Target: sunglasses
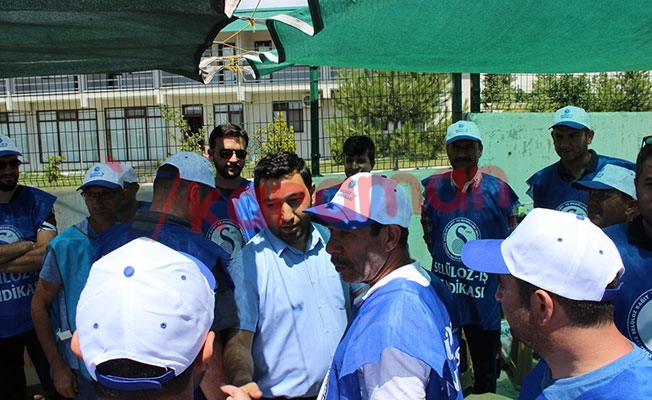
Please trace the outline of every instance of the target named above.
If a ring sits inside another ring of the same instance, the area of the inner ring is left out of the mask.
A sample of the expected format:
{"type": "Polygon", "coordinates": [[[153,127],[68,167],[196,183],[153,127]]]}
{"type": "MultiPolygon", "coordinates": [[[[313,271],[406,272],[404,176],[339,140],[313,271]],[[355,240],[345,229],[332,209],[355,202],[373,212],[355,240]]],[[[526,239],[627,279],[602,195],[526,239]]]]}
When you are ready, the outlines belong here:
{"type": "Polygon", "coordinates": [[[235,153],[236,157],[241,160],[246,158],[247,154],[247,151],[242,149],[238,150],[232,149],[221,149],[217,151],[219,152],[218,153],[223,159],[227,159],[227,160],[231,158],[233,153],[235,153]]]}
{"type": "Polygon", "coordinates": [[[645,147],[647,145],[652,145],[652,135],[651,135],[644,137],[642,140],[641,148],[645,147]]]}
{"type": "Polygon", "coordinates": [[[16,159],[11,159],[13,160],[5,161],[0,161],[0,170],[4,170],[7,166],[8,164],[11,168],[12,169],[17,169],[22,163],[20,160],[16,159]]]}
{"type": "Polygon", "coordinates": [[[102,202],[110,199],[118,193],[118,191],[108,191],[92,192],[84,191],[80,193],[83,198],[88,201],[90,200],[94,200],[102,202]]]}

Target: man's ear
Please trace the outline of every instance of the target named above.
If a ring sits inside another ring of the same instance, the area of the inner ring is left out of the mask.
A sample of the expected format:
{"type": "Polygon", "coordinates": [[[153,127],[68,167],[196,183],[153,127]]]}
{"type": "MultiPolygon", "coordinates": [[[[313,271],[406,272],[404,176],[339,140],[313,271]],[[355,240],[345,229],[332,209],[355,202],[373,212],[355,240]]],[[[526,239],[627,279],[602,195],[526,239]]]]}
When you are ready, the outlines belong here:
{"type": "Polygon", "coordinates": [[[628,222],[633,220],[638,214],[638,200],[636,199],[630,199],[626,209],[625,212],[626,217],[627,215],[627,220],[628,222]]]}
{"type": "Polygon", "coordinates": [[[536,324],[542,327],[548,324],[552,319],[555,309],[555,303],[549,293],[542,289],[537,289],[530,298],[530,310],[536,324]]]}
{"type": "Polygon", "coordinates": [[[71,348],[73,352],[78,358],[82,359],[82,356],[80,348],[78,336],[77,331],[74,331],[71,340],[71,348]]]}
{"type": "Polygon", "coordinates": [[[200,362],[200,366],[201,370],[208,370],[210,366],[209,367],[209,362],[213,354],[214,350],[215,333],[213,331],[209,331],[206,338],[203,346],[198,356],[198,361],[200,362]]]}
{"type": "Polygon", "coordinates": [[[402,228],[398,225],[386,225],[385,227],[387,235],[387,238],[384,244],[386,253],[389,253],[395,249],[400,241],[402,228]]]}

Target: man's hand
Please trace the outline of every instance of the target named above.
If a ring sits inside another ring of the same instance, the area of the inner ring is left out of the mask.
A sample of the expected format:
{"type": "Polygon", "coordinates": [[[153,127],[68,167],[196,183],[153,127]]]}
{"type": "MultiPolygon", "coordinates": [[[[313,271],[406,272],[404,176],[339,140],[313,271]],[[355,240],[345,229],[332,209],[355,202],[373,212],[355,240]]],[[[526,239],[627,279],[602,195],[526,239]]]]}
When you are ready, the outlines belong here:
{"type": "Polygon", "coordinates": [[[75,375],[71,368],[70,368],[64,363],[56,368],[56,370],[53,366],[53,381],[56,389],[58,393],[64,397],[74,399],[78,391],[78,383],[75,375]]]}
{"type": "Polygon", "coordinates": [[[238,387],[231,385],[224,385],[220,387],[223,392],[228,395],[227,400],[240,400],[259,399],[262,397],[262,393],[259,389],[256,383],[252,382],[247,384],[240,387],[238,387]]]}

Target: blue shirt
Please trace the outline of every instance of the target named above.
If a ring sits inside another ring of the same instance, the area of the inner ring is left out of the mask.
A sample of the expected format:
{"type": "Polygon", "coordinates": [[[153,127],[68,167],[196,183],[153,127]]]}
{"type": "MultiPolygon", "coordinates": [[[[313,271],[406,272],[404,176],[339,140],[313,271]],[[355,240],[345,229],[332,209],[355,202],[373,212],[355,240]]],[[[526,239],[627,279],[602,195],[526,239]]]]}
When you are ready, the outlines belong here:
{"type": "MultiPolygon", "coordinates": [[[[56,197],[41,190],[35,188],[19,185],[11,200],[7,203],[0,203],[0,244],[9,244],[27,240],[35,242],[37,234],[53,211],[53,207],[56,197]]],[[[27,273],[0,273],[0,338],[11,337],[33,329],[33,325],[30,312],[30,306],[38,276],[38,272],[31,272],[27,273]]]]}
{"type": "MultiPolygon", "coordinates": [[[[84,285],[73,285],[77,287],[71,287],[72,283],[64,282],[61,273],[58,259],[53,247],[50,244],[47,248],[44,258],[42,268],[39,275],[41,279],[61,286],[57,294],[56,303],[50,306],[56,310],[55,314],[59,317],[57,321],[52,321],[61,331],[74,330],[74,321],[76,310],[72,309],[70,313],[66,304],[76,304],[80,295],[84,285]],[[71,325],[69,317],[73,317],[71,325]],[[65,296],[69,296],[68,300],[65,296]]],[[[69,237],[72,229],[75,229],[90,238],[89,245],[97,239],[97,235],[89,224],[88,219],[84,219],[60,234],[57,241],[64,240],[69,237]]],[[[59,351],[62,357],[71,368],[76,369],[80,369],[80,360],[72,351],[70,347],[70,338],[58,343],[59,351]]],[[[75,270],[77,275],[81,274],[83,276],[77,276],[79,282],[85,281],[90,271],[91,264],[86,265],[78,265],[72,266],[75,270]]],[[[74,253],[81,249],[69,249],[74,253]]],[[[65,255],[61,254],[60,257],[65,258],[65,255]]]]}
{"type": "Polygon", "coordinates": [[[570,177],[560,161],[542,169],[531,176],[526,182],[529,187],[527,194],[532,198],[534,207],[545,208],[574,213],[580,215],[587,216],[587,207],[588,191],[573,187],[571,183],[581,180],[592,180],[598,172],[607,164],[613,164],[635,171],[635,164],[625,160],[596,154],[593,150],[589,150],[591,154],[591,158],[583,174],[579,177],[570,177]]]}
{"type": "Polygon", "coordinates": [[[632,222],[608,227],[603,230],[614,242],[620,253],[626,271],[621,278],[622,285],[614,301],[614,320],[620,332],[630,340],[646,351],[652,357],[652,239],[648,238],[644,230],[641,215],[632,222]]]}
{"type": "Polygon", "coordinates": [[[601,399],[608,400],[625,399],[629,400],[649,398],[652,391],[652,362],[640,348],[635,346],[632,351],[618,359],[600,368],[582,375],[554,380],[551,377],[550,369],[545,361],[541,359],[538,364],[524,379],[521,385],[519,400],[575,400],[592,400],[601,399]]]}
{"type": "Polygon", "coordinates": [[[329,237],[327,229],[313,225],[305,253],[297,250],[278,238],[266,228],[253,238],[235,257],[228,268],[235,285],[235,294],[240,320],[240,329],[254,332],[252,353],[254,364],[254,379],[266,397],[300,397],[317,395],[318,391],[347,323],[348,285],[342,283],[324,248],[329,237]]]}
{"type": "Polygon", "coordinates": [[[266,222],[255,196],[255,190],[252,182],[242,178],[240,186],[232,191],[226,191],[218,188],[213,191],[217,198],[211,205],[209,211],[202,221],[202,231],[206,237],[219,245],[229,253],[231,257],[235,256],[248,241],[266,226],[266,222]]]}

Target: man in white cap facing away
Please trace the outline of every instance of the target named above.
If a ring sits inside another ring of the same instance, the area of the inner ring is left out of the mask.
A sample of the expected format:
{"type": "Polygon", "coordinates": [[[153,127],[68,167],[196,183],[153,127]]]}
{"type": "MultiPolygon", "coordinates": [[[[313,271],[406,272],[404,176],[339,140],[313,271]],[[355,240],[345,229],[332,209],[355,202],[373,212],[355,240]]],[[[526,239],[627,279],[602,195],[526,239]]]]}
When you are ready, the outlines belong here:
{"type": "Polygon", "coordinates": [[[587,207],[587,213],[590,220],[595,224],[601,228],[623,223],[630,221],[637,214],[637,200],[634,182],[635,172],[626,168],[612,164],[606,164],[596,175],[593,179],[574,182],[572,186],[584,190],[588,192],[587,207]]]}
{"type": "Polygon", "coordinates": [[[38,374],[41,382],[49,397],[56,398],[56,391],[50,377],[50,368],[36,336],[30,312],[30,305],[47,245],[56,235],[56,222],[53,206],[57,197],[38,189],[18,184],[20,171],[22,153],[9,137],[0,135],[0,293],[5,293],[0,304],[0,398],[10,400],[24,400],[26,396],[26,380],[24,366],[24,351],[27,350],[38,374]]]}
{"type": "Polygon", "coordinates": [[[39,280],[31,305],[32,317],[39,340],[50,363],[55,387],[60,394],[67,398],[86,399],[94,399],[94,392],[90,380],[83,367],[70,349],[71,332],[75,330],[75,308],[92,264],[94,246],[98,235],[115,224],[117,212],[124,195],[123,185],[120,173],[107,164],[95,164],[87,171],[83,183],[78,189],[85,201],[90,216],[65,230],[51,241],[46,252],[39,280]]]}
{"type": "Polygon", "coordinates": [[[607,164],[613,164],[634,170],[634,165],[631,161],[600,155],[587,147],[593,142],[594,134],[589,117],[585,110],[579,107],[567,106],[557,110],[554,114],[551,135],[556,153],[561,157],[559,161],[540,170],[531,176],[526,182],[529,187],[527,194],[533,199],[533,207],[538,207],[558,210],[586,216],[588,195],[585,191],[571,186],[573,182],[591,180],[607,164]]]}
{"type": "Polygon", "coordinates": [[[478,240],[467,243],[462,250],[462,259],[468,267],[480,272],[499,274],[499,287],[496,294],[514,337],[531,347],[542,357],[539,363],[523,380],[519,399],[647,399],[652,390],[652,362],[645,353],[621,334],[613,322],[613,300],[618,292],[623,266],[617,247],[602,231],[585,217],[559,211],[534,208],[506,240],[478,240]]]}
{"type": "Polygon", "coordinates": [[[304,212],[317,214],[328,226],[332,234],[325,248],[342,279],[349,283],[367,283],[370,287],[366,293],[356,298],[348,327],[338,346],[320,398],[331,399],[463,399],[458,371],[460,358],[459,342],[453,337],[453,326],[444,302],[439,298],[419,263],[411,258],[408,249],[408,230],[412,208],[406,192],[393,180],[368,173],[358,173],[346,179],[330,202],[308,209],[304,212]]]}
{"type": "Polygon", "coordinates": [[[192,399],[194,389],[198,386],[212,353],[215,333],[210,330],[213,320],[215,278],[210,269],[195,257],[179,252],[148,238],[138,238],[113,251],[94,263],[77,306],[76,323],[77,327],[72,340],[72,349],[83,361],[94,382],[98,399],[158,399],[192,399]]]}
{"type": "Polygon", "coordinates": [[[154,182],[152,203],[149,210],[138,210],[132,220],[116,226],[99,236],[94,254],[94,261],[99,259],[112,251],[138,237],[148,237],[176,250],[192,255],[211,268],[217,280],[214,325],[212,329],[217,334],[213,354],[212,367],[206,376],[210,378],[215,374],[220,376],[202,382],[202,388],[210,400],[214,398],[210,395],[221,395],[218,384],[225,380],[221,377],[222,331],[236,326],[239,321],[231,282],[226,270],[230,261],[230,256],[224,249],[201,234],[201,222],[203,216],[212,202],[211,198],[215,185],[212,165],[207,159],[193,152],[180,152],[170,157],[158,168],[154,182]],[[209,381],[215,383],[209,387],[205,384],[209,381]]]}

